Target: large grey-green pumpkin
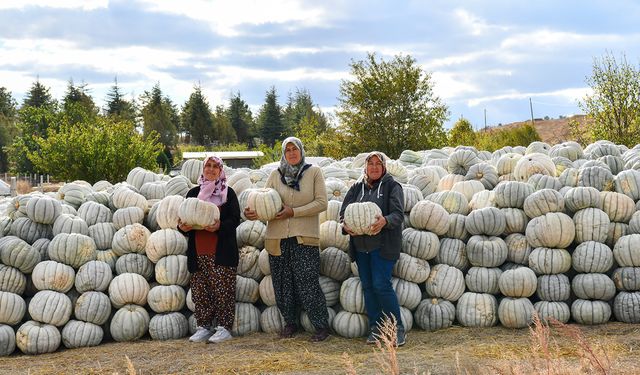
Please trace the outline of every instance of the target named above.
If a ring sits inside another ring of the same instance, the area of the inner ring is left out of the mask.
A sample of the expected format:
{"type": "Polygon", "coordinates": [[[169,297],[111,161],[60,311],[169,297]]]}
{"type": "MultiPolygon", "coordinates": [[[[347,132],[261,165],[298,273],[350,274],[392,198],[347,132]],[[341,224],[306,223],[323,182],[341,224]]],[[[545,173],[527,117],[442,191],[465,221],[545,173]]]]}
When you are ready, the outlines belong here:
{"type": "Polygon", "coordinates": [[[623,291],[631,291],[631,292],[640,290],[640,267],[622,267],[614,270],[611,277],[617,289],[623,291]]]}
{"type": "Polygon", "coordinates": [[[411,223],[414,228],[429,231],[434,233],[437,235],[443,235],[449,230],[449,213],[440,205],[424,199],[416,204],[411,211],[410,218],[411,223]]]}
{"type": "Polygon", "coordinates": [[[257,307],[250,303],[237,302],[235,305],[235,317],[231,333],[235,336],[241,336],[252,332],[256,332],[260,331],[260,311],[257,307]]]}
{"type": "Polygon", "coordinates": [[[246,277],[252,278],[257,281],[261,280],[263,276],[262,272],[259,267],[258,263],[260,252],[260,250],[254,247],[250,246],[245,246],[239,249],[239,261],[237,269],[237,274],[246,277]]]}
{"type": "Polygon", "coordinates": [[[566,302],[543,301],[539,301],[534,304],[534,307],[538,315],[540,320],[547,323],[552,319],[554,319],[563,323],[567,323],[571,316],[570,309],[566,302]]]}
{"type": "Polygon", "coordinates": [[[581,299],[594,299],[606,301],[612,300],[615,295],[616,291],[614,282],[606,274],[594,273],[577,274],[572,280],[571,284],[572,290],[576,296],[581,299]]]}
{"type": "Polygon", "coordinates": [[[332,246],[321,251],[320,256],[320,274],[330,277],[338,281],[345,281],[351,274],[349,255],[345,252],[332,246]]]}
{"type": "Polygon", "coordinates": [[[9,355],[15,351],[16,341],[16,335],[12,327],[8,325],[4,324],[0,324],[0,357],[9,355]]]}
{"type": "Polygon", "coordinates": [[[144,211],[139,207],[127,207],[118,209],[114,212],[112,220],[114,227],[118,230],[125,227],[129,225],[138,224],[143,224],[145,215],[144,211]]]}
{"type": "Polygon", "coordinates": [[[54,237],[49,246],[48,251],[50,259],[69,265],[76,269],[88,262],[97,258],[97,250],[94,242],[92,238],[78,233],[60,233],[54,237]]]}
{"type": "Polygon", "coordinates": [[[613,305],[614,310],[614,314],[617,320],[626,323],[640,323],[640,292],[629,292],[621,291],[615,298],[613,305]]]}
{"type": "Polygon", "coordinates": [[[86,222],[88,226],[91,226],[100,223],[112,222],[113,214],[110,209],[106,206],[102,204],[92,201],[88,201],[83,203],[78,210],[78,216],[86,222]]]}
{"type": "Polygon", "coordinates": [[[583,209],[590,208],[597,208],[601,206],[601,199],[600,192],[596,188],[590,187],[574,187],[567,191],[564,196],[565,202],[565,206],[568,212],[576,212],[583,209]]]}
{"type": "Polygon", "coordinates": [[[119,308],[128,304],[134,304],[144,306],[147,302],[147,296],[150,289],[149,284],[143,276],[133,273],[123,273],[113,278],[113,279],[109,286],[109,297],[114,307],[119,308]]]}
{"type": "Polygon", "coordinates": [[[564,212],[564,199],[558,191],[551,189],[543,189],[535,192],[526,198],[523,207],[524,211],[529,218],[533,218],[553,212],[564,212]]]}
{"type": "Polygon", "coordinates": [[[347,311],[355,313],[365,313],[364,297],[361,284],[360,278],[356,277],[352,277],[344,281],[341,286],[340,291],[340,303],[343,308],[347,311]]]}
{"type": "Polygon", "coordinates": [[[62,343],[67,348],[71,348],[90,347],[99,345],[102,341],[104,336],[103,328],[98,325],[87,322],[75,320],[70,320],[65,326],[62,331],[62,343]]]}
{"type": "Polygon", "coordinates": [[[621,222],[628,223],[636,210],[635,207],[635,202],[629,197],[621,193],[606,191],[600,192],[601,198],[601,203],[599,207],[601,209],[606,213],[612,222],[621,222]]]}
{"type": "MultiPolygon", "coordinates": [[[[458,239],[463,241],[467,241],[470,236],[469,232],[466,230],[465,226],[466,216],[459,214],[450,214],[449,217],[449,229],[444,236],[445,237],[458,239]]],[[[437,255],[437,250],[433,256],[437,255]]]]}
{"type": "Polygon", "coordinates": [[[283,329],[286,324],[277,306],[273,305],[268,307],[261,313],[260,320],[260,325],[263,332],[268,333],[279,333],[283,329]]]}
{"type": "Polygon", "coordinates": [[[235,298],[237,302],[244,302],[253,303],[257,302],[260,296],[259,287],[259,283],[253,279],[240,276],[241,275],[236,275],[236,279],[235,298]]]}
{"type": "Polygon", "coordinates": [[[23,298],[17,294],[9,292],[0,291],[0,324],[15,325],[21,322],[27,310],[27,306],[23,298]]]}
{"type": "Polygon", "coordinates": [[[540,247],[532,251],[529,257],[529,267],[538,274],[557,274],[567,272],[571,267],[571,262],[572,262],[570,253],[564,249],[559,249],[540,247]]]}
{"type": "Polygon", "coordinates": [[[449,173],[461,175],[463,176],[467,174],[470,168],[475,164],[480,163],[480,159],[478,159],[477,154],[471,150],[464,149],[460,149],[453,152],[449,157],[447,163],[447,169],[449,173]]]}
{"type": "Polygon", "coordinates": [[[636,267],[640,266],[640,234],[630,234],[619,238],[613,249],[613,257],[620,267],[636,267]]]}
{"type": "Polygon", "coordinates": [[[252,246],[260,249],[264,248],[264,241],[266,233],[266,225],[258,220],[247,220],[240,224],[237,228],[236,232],[236,236],[238,247],[242,247],[246,245],[252,246]]]}
{"type": "Polygon", "coordinates": [[[16,236],[30,244],[33,244],[37,240],[41,238],[53,238],[52,227],[50,224],[43,224],[34,222],[27,217],[21,217],[14,220],[11,225],[10,233],[15,236],[16,236]]]}
{"type": "Polygon", "coordinates": [[[0,238],[0,261],[4,264],[18,269],[25,274],[31,273],[36,266],[41,260],[40,252],[24,241],[17,237],[11,236],[0,238]]]}
{"type": "Polygon", "coordinates": [[[418,284],[405,280],[394,277],[392,277],[392,286],[395,292],[398,299],[398,303],[402,306],[406,307],[410,310],[414,310],[419,304],[422,298],[422,293],[418,284]]]}
{"type": "Polygon", "coordinates": [[[469,262],[472,266],[481,267],[497,267],[504,263],[507,257],[508,251],[507,245],[502,238],[496,236],[474,235],[468,241],[466,247],[466,251],[469,262]]]}
{"type": "Polygon", "coordinates": [[[81,218],[70,214],[65,214],[63,213],[58,216],[53,225],[52,230],[52,235],[56,236],[61,233],[77,233],[85,235],[89,235],[89,231],[87,223],[81,218]]]}
{"type": "Polygon", "coordinates": [[[31,276],[33,284],[37,290],[51,290],[63,293],[65,293],[73,287],[76,273],[72,267],[55,261],[45,261],[37,264],[31,276]]]}
{"type": "Polygon", "coordinates": [[[111,302],[109,298],[105,293],[96,291],[87,291],[89,292],[82,293],[75,302],[74,312],[75,318],[84,321],[93,323],[100,326],[107,322],[111,314],[111,302]]]}
{"type": "Polygon", "coordinates": [[[617,174],[614,178],[615,191],[626,195],[635,201],[640,200],[640,171],[633,169],[626,169],[617,174]]]}
{"type": "MultiPolygon", "coordinates": [[[[313,333],[317,331],[313,325],[309,317],[307,312],[303,310],[300,314],[300,324],[306,332],[313,333]]],[[[332,326],[333,320],[336,315],[336,311],[331,307],[327,307],[329,328],[332,326]]]]}
{"type": "Polygon", "coordinates": [[[170,312],[155,315],[149,322],[149,334],[153,340],[164,340],[179,339],[186,336],[188,332],[188,324],[187,319],[181,312],[170,312]]]}
{"type": "Polygon", "coordinates": [[[609,271],[613,265],[613,252],[608,246],[602,243],[593,241],[588,241],[582,243],[576,247],[572,255],[572,263],[573,267],[577,272],[584,273],[605,273],[609,271]]]}
{"type": "Polygon", "coordinates": [[[321,275],[319,278],[320,287],[324,295],[327,306],[332,306],[339,302],[340,298],[341,283],[337,281],[326,276],[321,275]]]}
{"type": "Polygon", "coordinates": [[[525,297],[530,297],[535,293],[537,285],[537,278],[533,270],[527,267],[521,267],[519,268],[505,271],[500,275],[499,282],[499,288],[502,294],[508,297],[520,298],[525,297]]]}
{"type": "Polygon", "coordinates": [[[421,301],[414,313],[414,318],[419,327],[428,331],[434,331],[450,327],[455,319],[456,313],[456,309],[452,302],[440,298],[427,298],[421,301]]]}
{"type": "Polygon", "coordinates": [[[498,309],[498,316],[502,325],[508,328],[523,328],[528,326],[533,321],[533,314],[535,310],[531,301],[527,298],[520,298],[504,297],[500,302],[498,309]]]}
{"type": "Polygon", "coordinates": [[[527,241],[525,235],[520,233],[512,233],[505,238],[505,243],[507,246],[507,261],[510,262],[526,265],[528,265],[529,260],[529,256],[532,250],[532,248],[527,241]]]}
{"type": "Polygon", "coordinates": [[[93,261],[90,261],[81,266],[78,271],[75,278],[75,286],[77,291],[81,293],[88,291],[106,291],[113,278],[112,272],[110,266],[105,262],[97,260],[93,261]]]}
{"type": "Polygon", "coordinates": [[[157,263],[162,257],[170,255],[186,255],[187,243],[186,237],[176,230],[174,229],[161,229],[150,234],[146,242],[145,251],[146,255],[152,262],[157,263]]]}
{"type": "Polygon", "coordinates": [[[465,221],[465,227],[468,232],[473,235],[481,235],[496,236],[500,235],[505,231],[506,225],[506,218],[504,214],[500,209],[493,207],[489,207],[475,210],[468,214],[465,221]]]}
{"type": "Polygon", "coordinates": [[[440,205],[450,214],[461,214],[465,215],[469,213],[469,204],[467,199],[462,193],[455,191],[442,191],[433,193],[425,197],[425,200],[434,202],[440,205]]]}
{"type": "Polygon", "coordinates": [[[263,303],[268,306],[272,306],[276,305],[275,292],[273,288],[272,279],[271,275],[266,276],[260,281],[259,288],[260,297],[263,303]]]}
{"type": "Polygon", "coordinates": [[[500,268],[472,267],[467,272],[465,276],[465,282],[468,290],[475,293],[482,293],[497,294],[500,292],[498,282],[502,272],[500,268]]]}
{"type": "Polygon", "coordinates": [[[400,253],[400,257],[396,262],[391,273],[395,276],[411,282],[418,283],[424,282],[428,277],[430,270],[429,263],[425,260],[407,255],[409,254],[400,253]]]}
{"type": "Polygon", "coordinates": [[[112,245],[112,241],[117,229],[115,227],[112,222],[106,222],[104,223],[98,223],[93,225],[88,228],[88,235],[93,239],[97,249],[100,250],[104,250],[111,249],[112,245]]]}
{"type": "Polygon", "coordinates": [[[31,355],[49,353],[56,351],[61,342],[61,337],[60,333],[56,327],[52,325],[30,320],[21,325],[16,332],[16,346],[25,354],[31,355]]]}
{"type": "Polygon", "coordinates": [[[555,213],[548,213],[544,215],[533,218],[527,226],[526,235],[528,242],[534,247],[566,248],[573,242],[576,229],[573,221],[567,214],[557,212],[555,213]]]}
{"type": "Polygon", "coordinates": [[[575,299],[571,306],[571,316],[574,321],[579,324],[590,325],[603,324],[609,321],[611,314],[611,307],[607,302],[598,300],[593,300],[575,299]]]}
{"type": "Polygon", "coordinates": [[[129,253],[119,257],[116,262],[115,269],[116,267],[116,274],[131,273],[136,273],[142,275],[145,279],[149,280],[154,273],[154,266],[153,264],[146,255],[133,253],[129,253]]]}
{"type": "Polygon", "coordinates": [[[525,199],[534,192],[534,187],[525,182],[515,181],[504,181],[495,186],[495,201],[498,208],[523,208],[525,199]]]}
{"type": "Polygon", "coordinates": [[[402,252],[421,259],[428,260],[433,259],[438,253],[440,246],[440,241],[437,235],[432,232],[410,228],[405,228],[402,233],[402,252]]]}
{"type": "Polygon", "coordinates": [[[121,307],[114,315],[110,323],[110,331],[111,335],[115,341],[134,341],[140,338],[146,334],[149,326],[150,318],[146,310],[141,306],[133,304],[128,304],[121,307]]]}
{"type": "Polygon", "coordinates": [[[576,212],[574,215],[573,220],[575,224],[575,241],[578,243],[589,241],[594,241],[603,243],[606,241],[609,229],[610,220],[605,212],[597,208],[586,208],[576,212]]]}
{"type": "Polygon", "coordinates": [[[498,172],[496,168],[492,165],[484,162],[480,162],[471,166],[465,175],[465,180],[477,180],[481,182],[484,187],[488,190],[490,190],[494,188],[498,182],[498,172]]]}
{"type": "Polygon", "coordinates": [[[444,264],[437,264],[432,269],[428,279],[425,284],[427,293],[432,297],[436,297],[443,298],[450,301],[457,301],[465,291],[465,283],[462,271],[454,267],[444,264]]]}
{"type": "Polygon", "coordinates": [[[559,302],[565,301],[569,299],[571,291],[571,285],[568,277],[563,274],[554,274],[550,275],[542,275],[538,277],[536,293],[541,300],[559,302]]]}
{"type": "Polygon", "coordinates": [[[129,253],[135,253],[144,254],[147,241],[151,233],[147,228],[140,224],[136,223],[137,224],[128,225],[118,230],[114,235],[112,243],[112,250],[119,256],[129,253]]]}
{"type": "Polygon", "coordinates": [[[34,196],[27,202],[26,209],[27,216],[34,222],[44,224],[53,224],[55,220],[62,212],[62,206],[59,200],[44,196],[34,196]]]}
{"type": "Polygon", "coordinates": [[[191,182],[186,176],[179,175],[172,178],[168,181],[166,186],[165,191],[166,196],[178,195],[184,197],[188,191],[192,186],[191,182]]]}
{"type": "Polygon", "coordinates": [[[73,310],[73,305],[69,297],[62,293],[48,290],[44,290],[35,294],[29,303],[28,310],[31,318],[40,322],[57,326],[63,326],[69,319],[73,310]]]}
{"type": "Polygon", "coordinates": [[[465,292],[460,298],[457,303],[456,310],[456,318],[459,323],[466,327],[490,327],[495,325],[498,320],[498,303],[495,297],[491,294],[483,293],[465,292]]]}
{"type": "Polygon", "coordinates": [[[4,291],[14,293],[20,295],[24,293],[27,283],[27,277],[19,270],[13,267],[7,266],[0,263],[0,291],[4,291]]]}
{"type": "Polygon", "coordinates": [[[152,310],[157,313],[162,313],[173,312],[182,310],[185,304],[186,293],[183,287],[176,285],[157,285],[150,289],[147,298],[147,303],[152,310]]]}
{"type": "Polygon", "coordinates": [[[440,242],[440,249],[437,255],[434,259],[435,263],[450,265],[464,271],[469,268],[469,263],[466,252],[466,244],[461,240],[450,238],[442,238],[440,242]]]}
{"type": "Polygon", "coordinates": [[[342,337],[351,338],[361,337],[367,334],[369,329],[368,317],[365,314],[355,313],[343,310],[337,313],[333,320],[333,328],[336,333],[342,337]]]}

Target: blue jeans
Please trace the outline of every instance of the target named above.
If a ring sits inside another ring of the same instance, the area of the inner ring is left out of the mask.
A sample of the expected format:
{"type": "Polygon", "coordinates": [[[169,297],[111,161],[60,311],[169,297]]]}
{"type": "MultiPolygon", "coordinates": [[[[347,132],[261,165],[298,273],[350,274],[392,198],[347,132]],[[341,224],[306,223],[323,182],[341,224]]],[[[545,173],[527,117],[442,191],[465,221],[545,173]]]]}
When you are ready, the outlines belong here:
{"type": "Polygon", "coordinates": [[[371,330],[383,321],[385,315],[389,317],[394,316],[398,326],[402,326],[399,303],[391,282],[392,274],[392,270],[396,262],[392,260],[388,260],[381,257],[379,249],[367,253],[355,251],[356,261],[363,291],[365,307],[369,320],[369,326],[371,330]]]}

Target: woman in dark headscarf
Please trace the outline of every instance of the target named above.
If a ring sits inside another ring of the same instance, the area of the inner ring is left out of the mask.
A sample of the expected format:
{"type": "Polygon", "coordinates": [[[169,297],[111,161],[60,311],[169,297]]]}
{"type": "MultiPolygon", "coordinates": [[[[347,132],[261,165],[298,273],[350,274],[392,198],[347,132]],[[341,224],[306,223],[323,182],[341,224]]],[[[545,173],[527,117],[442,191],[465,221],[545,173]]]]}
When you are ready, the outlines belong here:
{"type": "Polygon", "coordinates": [[[385,318],[395,319],[397,327],[396,345],[400,346],[405,344],[405,329],[401,322],[400,309],[397,296],[392,286],[392,270],[399,257],[402,244],[402,225],[404,217],[404,202],[403,189],[386,170],[386,157],[380,152],[373,151],[366,158],[363,177],[349,189],[342,204],[340,214],[341,222],[346,208],[350,203],[361,202],[372,202],[379,206],[383,214],[371,225],[370,235],[356,235],[343,222],[343,231],[350,235],[350,256],[357,264],[365,301],[365,307],[369,320],[369,335],[366,343],[375,343],[380,335],[379,328],[385,318]]]}
{"type": "MultiPolygon", "coordinates": [[[[328,315],[325,298],[319,284],[320,253],[319,244],[319,213],[327,210],[327,198],[324,177],[319,167],[305,163],[304,149],[301,141],[294,137],[289,137],[282,142],[282,156],[279,168],[271,173],[265,185],[266,188],[274,188],[279,194],[283,203],[282,209],[275,218],[267,223],[265,246],[268,252],[274,290],[277,304],[286,324],[280,335],[284,338],[293,337],[298,329],[297,324],[299,310],[296,301],[300,301],[302,307],[307,313],[316,331],[310,341],[323,341],[329,336],[328,315]]],[[[244,213],[249,220],[257,219],[255,212],[247,208],[244,213]]]]}
{"type": "Polygon", "coordinates": [[[188,236],[188,247],[187,251],[188,269],[192,274],[191,283],[192,299],[195,305],[195,315],[198,328],[188,341],[218,343],[232,338],[231,331],[235,316],[235,298],[236,274],[239,257],[236,239],[236,230],[240,220],[239,204],[234,190],[227,185],[222,159],[210,155],[204,161],[203,172],[198,181],[199,185],[188,191],[187,198],[194,197],[217,205],[220,211],[220,219],[201,230],[195,230],[182,222],[178,222],[178,229],[188,236]],[[212,321],[217,319],[217,326],[212,331],[212,321]]]}

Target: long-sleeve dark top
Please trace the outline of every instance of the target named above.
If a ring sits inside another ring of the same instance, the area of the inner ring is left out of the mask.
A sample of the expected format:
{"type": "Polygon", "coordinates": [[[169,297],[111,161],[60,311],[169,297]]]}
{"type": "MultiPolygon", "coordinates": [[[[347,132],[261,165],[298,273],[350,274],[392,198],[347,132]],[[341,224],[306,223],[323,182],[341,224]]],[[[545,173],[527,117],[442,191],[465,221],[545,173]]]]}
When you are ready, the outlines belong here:
{"type": "MultiPolygon", "coordinates": [[[[224,266],[237,267],[239,260],[239,255],[236,237],[236,230],[240,222],[240,210],[237,195],[231,187],[228,187],[227,197],[227,201],[219,207],[220,213],[220,227],[218,231],[218,240],[216,248],[215,260],[215,264],[224,266]]],[[[196,230],[185,232],[178,228],[179,231],[188,237],[188,246],[187,250],[188,266],[189,272],[193,273],[198,270],[196,248],[195,244],[196,230]]],[[[197,186],[188,191],[186,197],[197,197],[201,186],[197,186]]]]}
{"type": "Polygon", "coordinates": [[[402,186],[392,178],[394,177],[387,173],[370,188],[363,180],[351,186],[344,199],[340,212],[340,220],[342,221],[346,207],[351,203],[360,202],[371,202],[375,203],[379,206],[386,221],[386,223],[381,232],[373,236],[368,235],[354,236],[350,236],[350,256],[354,258],[354,251],[371,251],[379,248],[381,256],[386,259],[393,260],[398,260],[402,245],[402,225],[404,218],[404,198],[402,186]]]}

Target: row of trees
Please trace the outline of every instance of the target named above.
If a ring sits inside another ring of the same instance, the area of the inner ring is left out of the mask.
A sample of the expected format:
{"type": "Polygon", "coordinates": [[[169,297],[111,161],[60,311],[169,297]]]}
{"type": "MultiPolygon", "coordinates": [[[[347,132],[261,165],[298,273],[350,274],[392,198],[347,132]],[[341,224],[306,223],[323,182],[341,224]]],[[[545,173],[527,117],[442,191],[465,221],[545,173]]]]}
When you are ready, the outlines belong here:
{"type": "MultiPolygon", "coordinates": [[[[162,92],[159,83],[137,98],[127,99],[116,81],[107,95],[105,107],[101,109],[97,107],[85,84],[76,85],[71,80],[60,103],[50,96],[49,89],[36,80],[20,107],[6,88],[0,88],[0,170],[49,173],[58,178],[95,180],[101,176],[118,180],[134,165],[152,167],[158,162],[170,165],[171,150],[179,144],[191,147],[239,150],[260,147],[274,158],[278,158],[278,141],[289,135],[295,135],[302,139],[309,155],[328,156],[336,159],[374,149],[383,151],[394,159],[405,149],[419,150],[464,144],[492,150],[508,145],[525,145],[539,138],[533,127],[476,133],[467,119],[460,119],[448,133],[443,125],[449,116],[449,109],[435,93],[431,73],[424,71],[411,56],[400,55],[386,61],[369,54],[364,60],[351,62],[351,77],[341,82],[335,118],[324,114],[306,90],[297,90],[287,96],[286,104],[280,104],[274,87],[266,91],[264,103],[254,115],[240,93],[232,94],[228,103],[211,107],[200,86],[195,86],[189,98],[180,108],[162,92]],[[125,138],[134,143],[123,143],[132,151],[122,153],[121,144],[125,138]],[[98,167],[86,164],[89,159],[91,163],[110,164],[98,167]]],[[[580,104],[595,124],[586,131],[591,138],[606,139],[632,146],[640,141],[640,71],[623,59],[618,61],[610,53],[594,61],[593,74],[586,80],[594,92],[580,104]]]]}

